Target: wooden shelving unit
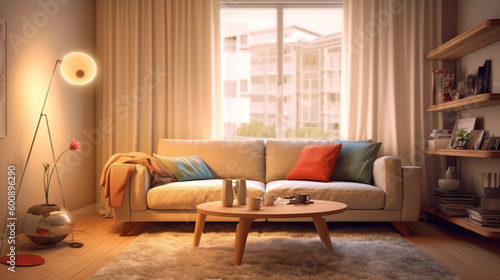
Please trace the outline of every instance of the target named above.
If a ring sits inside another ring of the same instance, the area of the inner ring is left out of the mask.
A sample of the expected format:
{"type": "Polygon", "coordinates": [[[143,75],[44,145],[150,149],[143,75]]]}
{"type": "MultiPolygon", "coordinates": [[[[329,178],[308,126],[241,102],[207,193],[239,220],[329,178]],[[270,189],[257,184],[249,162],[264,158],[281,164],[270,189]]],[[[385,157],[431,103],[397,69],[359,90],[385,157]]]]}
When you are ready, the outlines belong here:
{"type": "Polygon", "coordinates": [[[425,211],[440,218],[448,221],[460,226],[468,229],[486,237],[491,238],[500,238],[500,228],[490,227],[482,227],[473,223],[468,221],[468,218],[464,217],[454,217],[448,216],[431,207],[425,207],[425,211]]]}
{"type": "Polygon", "coordinates": [[[488,93],[484,94],[480,94],[472,96],[467,97],[463,99],[458,100],[436,105],[432,105],[425,108],[425,112],[449,112],[467,110],[496,105],[500,105],[500,94],[496,93],[488,93]]]}
{"type": "MultiPolygon", "coordinates": [[[[500,19],[489,19],[450,40],[442,45],[431,51],[426,55],[426,59],[446,60],[451,59],[456,59],[487,46],[500,40],[500,19]]],[[[490,106],[500,105],[500,94],[490,93],[486,94],[481,94],[454,101],[436,105],[429,106],[425,108],[425,112],[450,112],[474,109],[490,106]]],[[[500,228],[490,227],[482,227],[468,221],[468,218],[460,217],[451,217],[431,207],[426,207],[424,211],[489,238],[500,238],[500,228]]],[[[426,153],[435,155],[446,156],[482,158],[500,158],[500,151],[482,150],[431,149],[426,149],[426,153]]]]}
{"type": "Polygon", "coordinates": [[[428,149],[430,148],[426,149],[426,153],[429,154],[445,156],[471,157],[478,158],[500,158],[500,151],[486,150],[468,150],[446,149],[428,149]]]}
{"type": "Polygon", "coordinates": [[[445,60],[457,59],[465,55],[487,46],[500,40],[500,19],[489,19],[450,40],[442,45],[431,51],[426,55],[426,59],[445,60]]]}

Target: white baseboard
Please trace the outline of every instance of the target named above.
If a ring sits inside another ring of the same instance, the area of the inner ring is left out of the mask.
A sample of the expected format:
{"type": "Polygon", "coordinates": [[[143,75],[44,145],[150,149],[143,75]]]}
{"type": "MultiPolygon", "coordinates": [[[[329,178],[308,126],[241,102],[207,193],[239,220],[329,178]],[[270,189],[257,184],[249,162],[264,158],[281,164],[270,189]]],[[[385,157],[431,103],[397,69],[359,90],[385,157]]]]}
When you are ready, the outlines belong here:
{"type": "Polygon", "coordinates": [[[96,203],[84,207],[71,212],[71,214],[73,218],[74,221],[76,221],[86,217],[87,216],[98,212],[98,204],[96,203]]]}

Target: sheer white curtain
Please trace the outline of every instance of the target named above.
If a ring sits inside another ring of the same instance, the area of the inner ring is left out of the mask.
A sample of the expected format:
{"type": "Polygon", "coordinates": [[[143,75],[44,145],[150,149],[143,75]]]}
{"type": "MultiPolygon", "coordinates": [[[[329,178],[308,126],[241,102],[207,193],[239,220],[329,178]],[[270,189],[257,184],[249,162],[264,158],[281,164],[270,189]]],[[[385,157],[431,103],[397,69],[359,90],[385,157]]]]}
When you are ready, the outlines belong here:
{"type": "Polygon", "coordinates": [[[372,138],[377,141],[382,141],[381,153],[385,155],[395,155],[401,157],[404,164],[422,165],[425,134],[429,132],[423,129],[431,121],[424,113],[424,107],[430,105],[431,98],[433,61],[425,60],[425,54],[440,43],[441,17],[441,1],[429,0],[407,0],[403,1],[387,0],[362,1],[344,0],[344,9],[342,98],[344,103],[342,117],[342,135],[348,139],[359,139],[372,138]]]}
{"type": "MultiPolygon", "coordinates": [[[[345,139],[364,139],[369,138],[383,142],[380,154],[399,156],[404,164],[422,166],[425,172],[425,137],[432,127],[432,116],[424,114],[424,108],[431,104],[431,98],[433,61],[425,60],[425,54],[441,43],[441,1],[429,0],[406,0],[402,1],[388,0],[360,1],[352,0],[343,0],[344,12],[342,86],[343,109],[341,131],[345,139]]],[[[423,188],[423,204],[427,201],[427,189],[423,188]]],[[[425,175],[423,181],[425,186],[425,175]]]]}
{"type": "Polygon", "coordinates": [[[97,146],[97,173],[99,177],[105,162],[112,154],[137,151],[151,154],[155,151],[158,140],[164,138],[210,139],[212,135],[213,92],[218,90],[219,79],[217,75],[219,39],[219,0],[198,1],[194,0],[103,0],[97,2],[97,57],[99,65],[100,79],[97,96],[97,128],[95,135],[97,146]]]}

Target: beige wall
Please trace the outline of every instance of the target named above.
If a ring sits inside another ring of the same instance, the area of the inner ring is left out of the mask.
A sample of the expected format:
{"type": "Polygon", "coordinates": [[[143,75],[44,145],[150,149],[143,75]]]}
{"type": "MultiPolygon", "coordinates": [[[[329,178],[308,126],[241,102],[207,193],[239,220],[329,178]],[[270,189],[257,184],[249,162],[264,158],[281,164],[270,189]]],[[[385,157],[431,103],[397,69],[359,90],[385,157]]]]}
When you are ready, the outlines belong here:
{"type": "MultiPolygon", "coordinates": [[[[15,177],[19,183],[50,79],[56,60],[61,59],[68,53],[75,51],[82,51],[94,57],[95,51],[95,1],[91,0],[0,0],[0,17],[8,21],[8,114],[8,136],[0,139],[0,217],[3,225],[6,210],[7,196],[7,174],[8,166],[15,165],[15,177]]],[[[58,67],[56,72],[45,110],[49,120],[56,157],[67,147],[72,139],[78,139],[82,144],[82,150],[78,152],[67,152],[58,163],[64,196],[67,208],[72,211],[91,205],[95,203],[95,146],[91,134],[95,127],[95,88],[93,84],[78,87],[71,85],[61,78],[58,67]]],[[[52,163],[46,126],[43,122],[40,128],[29,164],[19,194],[16,210],[18,218],[17,229],[21,229],[22,218],[31,205],[44,203],[42,162],[52,163]]],[[[48,202],[63,204],[56,178],[53,178],[48,202]]]]}
{"type": "MultiPolygon", "coordinates": [[[[457,31],[461,33],[475,26],[485,20],[493,18],[500,19],[500,1],[496,0],[477,0],[473,1],[465,0],[459,0],[457,3],[457,31]]],[[[462,75],[473,74],[477,74],[478,67],[483,65],[486,59],[492,59],[492,91],[495,93],[500,93],[500,41],[470,54],[462,58],[462,75]]],[[[476,159],[464,158],[461,165],[462,171],[462,184],[466,189],[475,193],[480,193],[480,172],[500,172],[500,160],[490,159],[476,159]]],[[[500,124],[499,120],[500,116],[500,106],[493,106],[484,108],[466,111],[462,112],[462,118],[471,117],[478,117],[478,129],[485,129],[496,136],[500,136],[500,124]]]]}

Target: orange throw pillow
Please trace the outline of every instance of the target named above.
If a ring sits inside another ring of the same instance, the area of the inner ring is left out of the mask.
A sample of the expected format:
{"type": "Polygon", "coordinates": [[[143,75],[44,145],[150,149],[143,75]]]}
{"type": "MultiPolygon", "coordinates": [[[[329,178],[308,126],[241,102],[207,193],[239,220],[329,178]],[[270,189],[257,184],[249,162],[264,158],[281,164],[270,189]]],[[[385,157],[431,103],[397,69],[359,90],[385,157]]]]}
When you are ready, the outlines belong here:
{"type": "Polygon", "coordinates": [[[305,146],[302,150],[298,160],[296,164],[286,177],[287,180],[306,180],[328,182],[333,171],[341,150],[343,144],[337,144],[335,145],[315,145],[305,146]]]}

